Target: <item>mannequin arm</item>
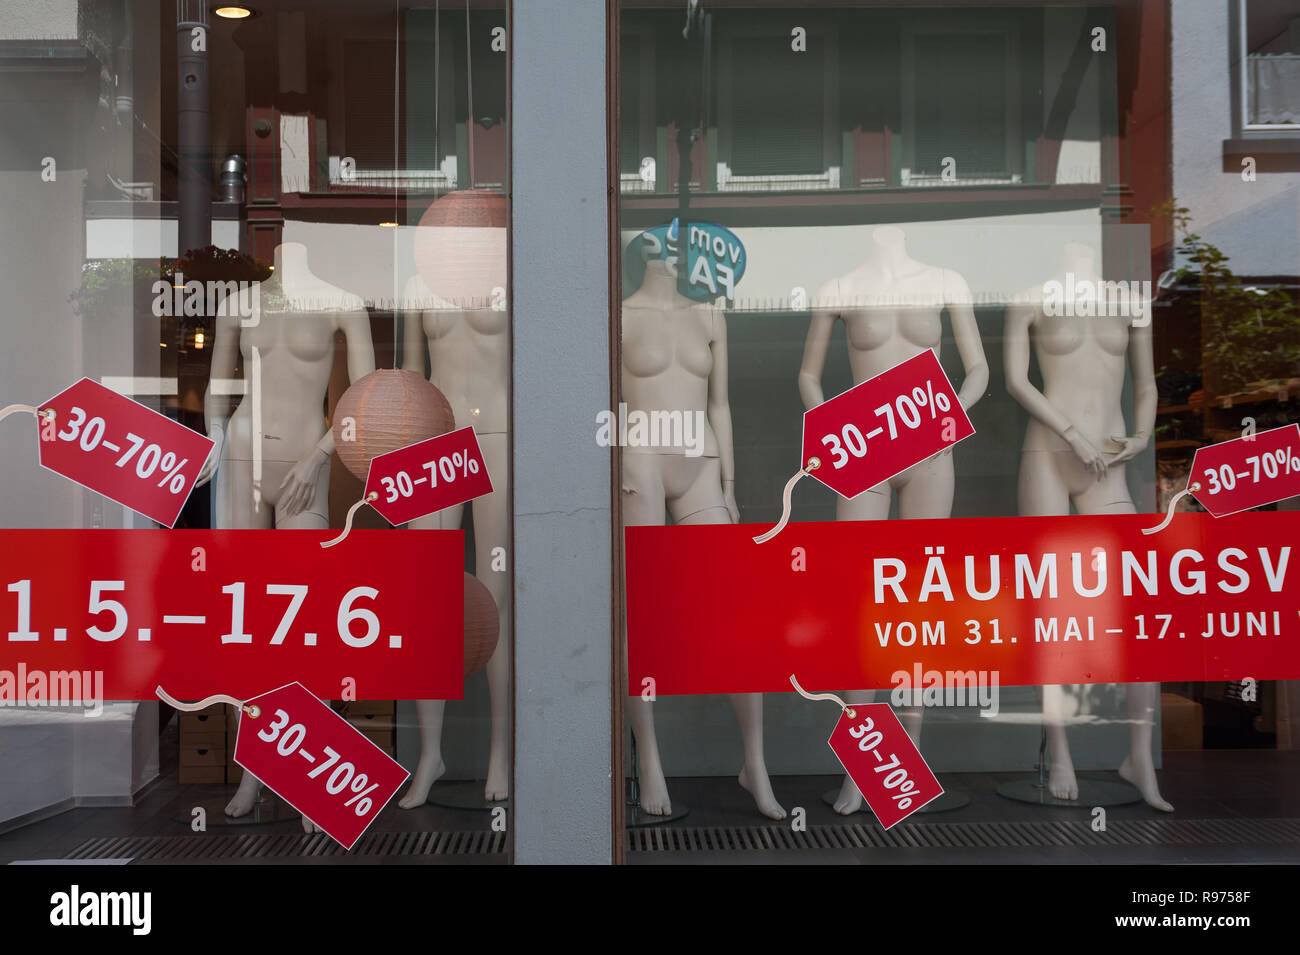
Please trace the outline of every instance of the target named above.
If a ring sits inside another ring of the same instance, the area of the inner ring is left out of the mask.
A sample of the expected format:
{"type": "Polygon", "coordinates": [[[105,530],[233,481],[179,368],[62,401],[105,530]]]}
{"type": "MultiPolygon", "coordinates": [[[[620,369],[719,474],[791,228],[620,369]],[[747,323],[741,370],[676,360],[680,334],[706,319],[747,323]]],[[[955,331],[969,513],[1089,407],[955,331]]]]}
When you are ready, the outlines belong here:
{"type": "MultiPolygon", "coordinates": [[[[362,306],[340,314],[336,326],[345,333],[346,342],[349,383],[354,383],[375,370],[376,366],[368,312],[362,306]]],[[[335,448],[332,429],[327,429],[324,435],[317,444],[317,449],[327,458],[334,453],[335,448]]]]}
{"type": "Polygon", "coordinates": [[[423,309],[428,304],[426,290],[420,277],[416,274],[406,283],[399,311],[402,319],[403,343],[403,352],[402,369],[425,376],[425,338],[423,330],[423,309]]]}
{"type": "Polygon", "coordinates": [[[1004,364],[1007,390],[1028,412],[1063,438],[1079,458],[1099,477],[1104,474],[1106,463],[1100,452],[1085,438],[1077,432],[1072,424],[1030,381],[1028,375],[1030,352],[1030,328],[1036,309],[1032,306],[1013,304],[1007,307],[1004,335],[1004,364]]]}
{"type": "Polygon", "coordinates": [[[1132,436],[1118,435],[1109,436],[1116,448],[1108,457],[1111,466],[1129,460],[1145,449],[1150,442],[1154,429],[1158,399],[1158,395],[1153,366],[1153,352],[1152,331],[1149,324],[1144,327],[1132,327],[1130,333],[1129,351],[1130,369],[1133,383],[1135,432],[1132,436]]]}
{"type": "Polygon", "coordinates": [[[403,353],[402,370],[414,372],[424,377],[425,372],[425,337],[423,329],[423,312],[416,307],[402,311],[403,333],[403,353]]]}
{"type": "Polygon", "coordinates": [[[710,343],[712,366],[708,386],[708,419],[718,445],[724,499],[733,523],[740,521],[734,494],[735,474],[732,423],[728,393],[727,335],[725,315],[716,309],[712,314],[713,333],[710,343]]]}
{"type": "Polygon", "coordinates": [[[218,394],[213,386],[213,382],[232,383],[234,379],[240,332],[240,319],[237,315],[217,316],[215,321],[213,351],[208,383],[204,397],[205,428],[208,436],[215,444],[209,457],[201,469],[195,486],[202,486],[213,478],[221,455],[225,434],[225,427],[230,411],[230,392],[228,387],[220,389],[226,393],[218,394]]]}
{"type": "Polygon", "coordinates": [[[958,392],[958,399],[964,409],[969,410],[986,392],[989,380],[989,371],[972,304],[972,298],[965,280],[955,273],[948,273],[950,279],[945,285],[953,284],[952,291],[945,303],[950,315],[955,340],[965,372],[962,384],[958,392]]]}
{"type": "Polygon", "coordinates": [[[805,409],[809,410],[825,402],[825,397],[822,385],[822,376],[834,325],[838,315],[831,309],[815,309],[812,314],[805,344],[798,380],[799,392],[805,409]]]}

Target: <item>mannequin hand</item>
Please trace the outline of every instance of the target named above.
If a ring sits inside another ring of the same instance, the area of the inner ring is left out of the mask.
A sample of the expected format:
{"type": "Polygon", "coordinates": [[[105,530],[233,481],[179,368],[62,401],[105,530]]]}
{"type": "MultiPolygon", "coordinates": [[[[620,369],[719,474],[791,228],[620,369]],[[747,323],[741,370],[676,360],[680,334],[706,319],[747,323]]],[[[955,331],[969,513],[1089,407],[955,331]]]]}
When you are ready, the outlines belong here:
{"type": "Polygon", "coordinates": [[[1064,435],[1065,439],[1078,458],[1094,476],[1096,480],[1100,480],[1107,468],[1107,462],[1104,456],[1084,437],[1073,427],[1070,427],[1064,435]]]}
{"type": "Polygon", "coordinates": [[[318,448],[314,448],[296,464],[285,477],[280,486],[280,497],[276,509],[282,517],[292,517],[306,508],[314,495],[317,478],[320,470],[328,462],[328,456],[318,448]]]}
{"type": "Polygon", "coordinates": [[[224,441],[223,431],[219,426],[209,429],[208,437],[215,442],[210,454],[204,463],[194,484],[195,488],[203,486],[213,479],[218,466],[224,441]]]}
{"type": "Polygon", "coordinates": [[[732,523],[739,523],[739,511],[734,494],[734,483],[723,483],[724,501],[732,523]]]}
{"type": "Polygon", "coordinates": [[[1108,465],[1112,466],[1130,460],[1145,449],[1149,442],[1148,436],[1141,434],[1133,436],[1125,436],[1121,434],[1108,436],[1114,450],[1107,451],[1108,465]]]}

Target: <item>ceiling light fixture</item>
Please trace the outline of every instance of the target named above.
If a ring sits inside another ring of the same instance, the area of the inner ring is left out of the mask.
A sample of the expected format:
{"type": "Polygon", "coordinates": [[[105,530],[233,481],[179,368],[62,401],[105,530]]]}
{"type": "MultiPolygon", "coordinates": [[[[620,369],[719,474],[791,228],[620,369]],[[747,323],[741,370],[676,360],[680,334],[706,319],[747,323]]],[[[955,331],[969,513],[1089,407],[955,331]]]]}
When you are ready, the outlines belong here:
{"type": "Polygon", "coordinates": [[[213,12],[219,17],[227,19],[243,19],[248,18],[254,15],[254,11],[250,8],[237,5],[226,5],[213,8],[213,12]]]}

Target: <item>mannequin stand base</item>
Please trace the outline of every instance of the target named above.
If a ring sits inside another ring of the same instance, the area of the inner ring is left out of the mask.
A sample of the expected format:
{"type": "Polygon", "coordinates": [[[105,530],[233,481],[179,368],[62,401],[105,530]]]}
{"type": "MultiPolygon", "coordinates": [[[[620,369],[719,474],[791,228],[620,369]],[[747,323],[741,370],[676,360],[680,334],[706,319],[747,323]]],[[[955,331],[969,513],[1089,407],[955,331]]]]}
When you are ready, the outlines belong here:
{"type": "MultiPolygon", "coordinates": [[[[918,810],[914,814],[925,814],[945,812],[963,808],[971,803],[971,797],[965,791],[945,789],[944,793],[918,810]]],[[[840,790],[837,788],[826,791],[822,796],[823,803],[833,807],[839,796],[840,790]]],[[[869,806],[864,801],[862,808],[858,811],[872,814],[869,806]]]]}
{"type": "Polygon", "coordinates": [[[194,820],[192,808],[203,808],[205,816],[205,825],[209,830],[219,827],[237,827],[278,823],[301,820],[301,813],[294,809],[280,798],[264,792],[253,805],[249,813],[239,817],[230,817],[225,814],[225,808],[233,794],[233,789],[223,795],[208,796],[194,802],[192,806],[186,806],[186,816],[174,816],[173,821],[190,828],[194,820]]]}
{"type": "Polygon", "coordinates": [[[1073,800],[1059,799],[1051,795],[1047,787],[1034,778],[1026,778],[1008,782],[999,786],[997,791],[1000,796],[1016,801],[1040,805],[1090,810],[1094,807],[1124,805],[1140,802],[1142,798],[1140,792],[1127,782],[1121,781],[1078,778],[1079,797],[1073,800]]]}
{"type": "Polygon", "coordinates": [[[470,811],[490,812],[497,807],[507,807],[508,799],[489,801],[484,796],[485,780],[470,780],[444,783],[440,782],[434,784],[425,802],[442,808],[470,811]]]}
{"type": "Polygon", "coordinates": [[[638,805],[628,804],[626,812],[625,828],[639,828],[652,826],[681,819],[688,815],[689,808],[674,801],[671,812],[666,815],[657,815],[646,812],[638,805]]]}

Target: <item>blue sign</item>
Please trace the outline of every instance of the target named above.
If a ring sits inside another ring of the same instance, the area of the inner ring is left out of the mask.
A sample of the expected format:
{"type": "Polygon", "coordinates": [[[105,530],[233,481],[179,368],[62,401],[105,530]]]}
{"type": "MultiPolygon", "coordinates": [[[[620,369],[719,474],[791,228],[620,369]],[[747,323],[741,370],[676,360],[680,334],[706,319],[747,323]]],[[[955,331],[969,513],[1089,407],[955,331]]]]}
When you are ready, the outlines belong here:
{"type": "MultiPolygon", "coordinates": [[[[691,221],[687,235],[688,296],[695,301],[713,301],[720,297],[734,301],[736,286],[745,272],[747,258],[743,243],[732,231],[716,224],[691,221]]],[[[624,290],[629,292],[640,286],[646,261],[670,259],[681,265],[678,219],[674,218],[671,223],[654,227],[640,234],[630,246],[625,260],[636,272],[628,275],[624,290]]]]}

